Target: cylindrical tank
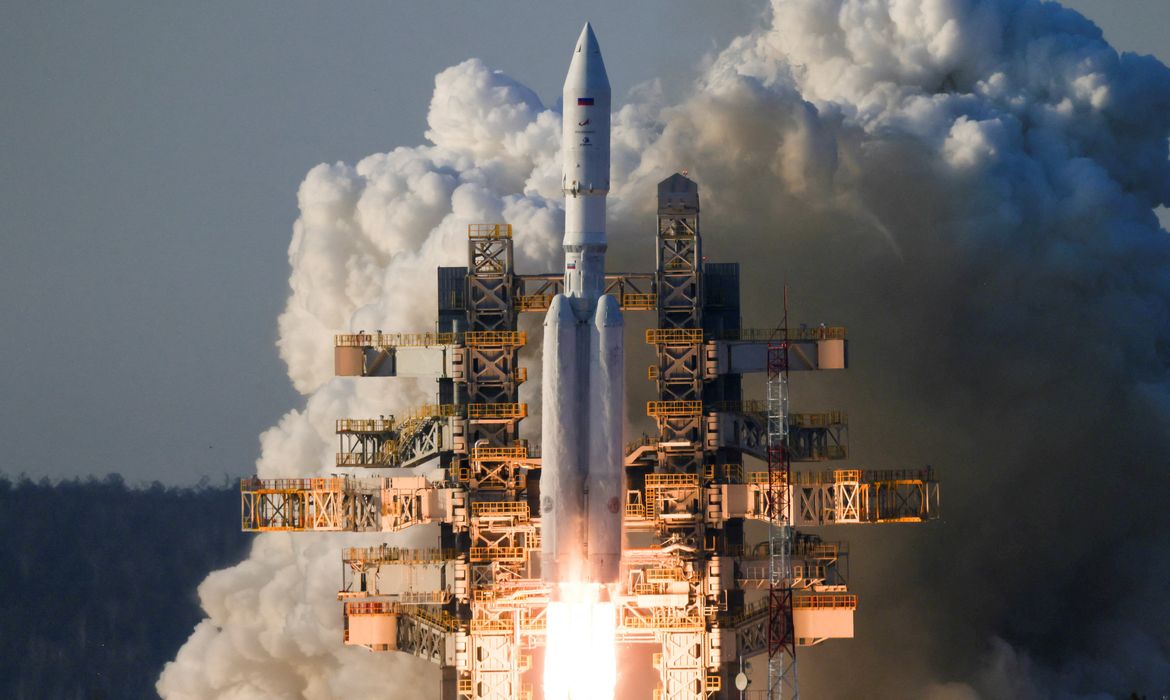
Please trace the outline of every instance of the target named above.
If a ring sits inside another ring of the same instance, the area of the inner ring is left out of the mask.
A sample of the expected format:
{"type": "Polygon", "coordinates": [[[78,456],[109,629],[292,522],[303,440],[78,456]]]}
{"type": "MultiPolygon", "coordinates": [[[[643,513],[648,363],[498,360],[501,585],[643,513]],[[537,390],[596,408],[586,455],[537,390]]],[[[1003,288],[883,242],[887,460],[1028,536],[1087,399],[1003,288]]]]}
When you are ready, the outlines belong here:
{"type": "Polygon", "coordinates": [[[335,349],[335,376],[362,376],[364,363],[363,360],[363,348],[359,347],[347,347],[337,346],[335,349]]]}
{"type": "Polygon", "coordinates": [[[833,369],[844,369],[846,364],[845,351],[845,339],[823,339],[817,341],[817,347],[818,369],[822,370],[833,369]]]}
{"type": "Polygon", "coordinates": [[[600,298],[590,329],[588,465],[586,504],[586,542],[591,582],[612,584],[618,580],[622,545],[622,535],[624,476],[623,434],[625,415],[623,319],[618,300],[609,294],[600,298]]]}
{"type": "Polygon", "coordinates": [[[558,294],[552,299],[544,324],[544,343],[542,362],[542,459],[540,516],[541,520],[541,572],[546,582],[576,581],[582,556],[583,526],[582,429],[581,371],[578,361],[578,329],[581,325],[576,319],[568,298],[558,294]]]}

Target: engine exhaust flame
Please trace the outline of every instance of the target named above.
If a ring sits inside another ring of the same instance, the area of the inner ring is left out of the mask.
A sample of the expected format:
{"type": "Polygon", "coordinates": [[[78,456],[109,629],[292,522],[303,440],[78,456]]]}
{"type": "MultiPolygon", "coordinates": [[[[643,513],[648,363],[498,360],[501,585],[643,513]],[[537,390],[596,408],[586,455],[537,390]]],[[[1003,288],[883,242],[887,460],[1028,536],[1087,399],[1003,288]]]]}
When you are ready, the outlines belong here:
{"type": "Polygon", "coordinates": [[[600,601],[600,585],[587,583],[560,583],[560,599],[549,604],[547,612],[547,632],[544,677],[544,691],[546,700],[613,700],[616,681],[616,610],[613,603],[600,601]]]}

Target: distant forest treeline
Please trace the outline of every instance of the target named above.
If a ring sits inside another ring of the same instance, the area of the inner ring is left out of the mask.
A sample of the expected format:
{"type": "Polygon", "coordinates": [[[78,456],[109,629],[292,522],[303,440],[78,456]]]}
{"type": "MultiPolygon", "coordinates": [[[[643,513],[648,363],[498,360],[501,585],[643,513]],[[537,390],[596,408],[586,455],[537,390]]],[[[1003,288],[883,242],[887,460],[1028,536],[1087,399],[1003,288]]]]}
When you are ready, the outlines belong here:
{"type": "Polygon", "coordinates": [[[236,486],[169,488],[157,483],[145,488],[128,487],[120,476],[55,483],[0,476],[0,697],[15,700],[115,700],[158,697],[153,687],[164,664],[173,657],[202,616],[195,590],[208,572],[241,560],[251,539],[240,531],[238,490],[236,486]]]}

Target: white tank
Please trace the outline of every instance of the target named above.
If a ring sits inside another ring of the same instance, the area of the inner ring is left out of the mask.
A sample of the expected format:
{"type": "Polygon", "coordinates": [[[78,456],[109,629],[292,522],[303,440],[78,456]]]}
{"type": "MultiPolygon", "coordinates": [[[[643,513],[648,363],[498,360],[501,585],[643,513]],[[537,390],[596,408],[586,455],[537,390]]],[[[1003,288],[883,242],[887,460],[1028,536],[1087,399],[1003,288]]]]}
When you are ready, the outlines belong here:
{"type": "Polygon", "coordinates": [[[589,398],[589,428],[586,509],[586,537],[590,576],[592,582],[613,583],[618,580],[622,543],[622,527],[624,483],[623,435],[625,422],[623,319],[619,304],[615,297],[606,294],[600,299],[590,331],[591,344],[589,398]]]}
{"type": "Polygon", "coordinates": [[[546,580],[557,581],[576,580],[583,552],[583,496],[584,446],[582,442],[583,408],[580,365],[578,349],[580,324],[573,313],[569,300],[562,295],[556,295],[551,302],[544,324],[542,368],[542,467],[540,484],[541,546],[541,570],[546,580]]]}

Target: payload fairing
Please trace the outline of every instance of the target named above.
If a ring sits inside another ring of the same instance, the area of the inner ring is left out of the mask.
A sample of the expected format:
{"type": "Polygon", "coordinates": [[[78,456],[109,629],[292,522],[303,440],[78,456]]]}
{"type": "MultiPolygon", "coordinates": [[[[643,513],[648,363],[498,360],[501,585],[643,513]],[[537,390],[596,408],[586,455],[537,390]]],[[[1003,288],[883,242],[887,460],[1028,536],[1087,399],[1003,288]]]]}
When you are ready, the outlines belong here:
{"type": "Polygon", "coordinates": [[[544,580],[551,583],[572,582],[614,583],[618,579],[622,544],[623,430],[625,421],[623,319],[618,300],[605,292],[606,205],[610,176],[610,86],[595,34],[587,22],[576,45],[563,90],[562,188],[565,196],[564,293],[554,296],[544,322],[541,506],[541,567],[544,580]]]}

